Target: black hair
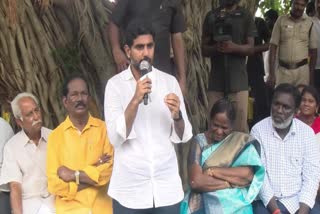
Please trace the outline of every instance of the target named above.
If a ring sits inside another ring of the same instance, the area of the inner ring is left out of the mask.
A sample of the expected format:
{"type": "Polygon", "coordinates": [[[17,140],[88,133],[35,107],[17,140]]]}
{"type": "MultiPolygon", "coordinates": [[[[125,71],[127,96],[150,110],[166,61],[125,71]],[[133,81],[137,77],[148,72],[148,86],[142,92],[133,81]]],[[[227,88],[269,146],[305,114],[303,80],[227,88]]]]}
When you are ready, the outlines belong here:
{"type": "Polygon", "coordinates": [[[76,79],[80,79],[84,81],[87,87],[89,93],[88,81],[87,80],[82,74],[78,73],[72,73],[68,75],[67,75],[65,79],[64,80],[62,90],[62,94],[65,98],[68,94],[69,90],[68,86],[70,82],[76,79]]]}
{"type": "Polygon", "coordinates": [[[278,16],[278,12],[277,11],[273,9],[269,9],[264,15],[265,19],[267,17],[272,20],[277,20],[279,15],[278,16]]]}
{"type": "Polygon", "coordinates": [[[301,96],[299,90],[294,86],[290,84],[286,83],[282,83],[277,86],[274,91],[273,100],[280,94],[283,93],[288,94],[292,96],[295,102],[295,109],[297,109],[300,105],[301,100],[301,96]]]}
{"type": "Polygon", "coordinates": [[[309,17],[310,16],[314,15],[316,11],[315,10],[315,5],[314,1],[310,1],[310,3],[309,1],[306,7],[306,13],[309,17]]]}
{"type": "Polygon", "coordinates": [[[319,94],[317,90],[317,89],[312,86],[305,86],[302,92],[301,93],[301,98],[304,94],[308,93],[312,95],[312,96],[315,100],[317,105],[318,105],[320,100],[319,98],[319,94]]]}
{"type": "Polygon", "coordinates": [[[215,114],[222,113],[226,113],[227,116],[231,123],[232,124],[233,124],[236,118],[236,113],[234,105],[231,101],[226,98],[221,98],[223,99],[218,100],[213,106],[210,113],[210,120],[211,120],[217,115],[215,114]]]}
{"type": "Polygon", "coordinates": [[[125,44],[129,46],[130,48],[133,44],[133,40],[137,38],[138,36],[143,35],[152,35],[153,38],[155,38],[155,34],[151,24],[152,23],[141,19],[133,19],[128,25],[125,32],[125,44]]]}

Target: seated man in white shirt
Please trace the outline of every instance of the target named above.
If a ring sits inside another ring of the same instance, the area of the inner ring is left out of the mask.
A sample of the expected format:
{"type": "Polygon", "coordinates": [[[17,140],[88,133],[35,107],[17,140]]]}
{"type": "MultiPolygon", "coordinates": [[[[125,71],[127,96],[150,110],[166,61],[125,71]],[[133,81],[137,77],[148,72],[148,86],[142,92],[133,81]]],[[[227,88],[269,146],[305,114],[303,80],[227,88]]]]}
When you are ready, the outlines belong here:
{"type": "Polygon", "coordinates": [[[154,55],[154,34],[148,23],[133,21],[127,26],[125,51],[131,62],[129,68],[116,75],[108,81],[105,92],[105,116],[109,138],[114,147],[114,166],[108,193],[113,199],[113,208],[114,214],[141,214],[145,213],[152,214],[179,214],[179,204],[184,195],[178,171],[178,165],[173,143],[187,142],[192,136],[192,129],[187,116],[181,90],[177,81],[174,77],[151,66],[154,55]],[[144,75],[145,71],[149,72],[144,75]]]}
{"type": "MultiPolygon", "coordinates": [[[[1,172],[3,156],[3,150],[4,146],[9,139],[14,135],[14,133],[11,127],[4,119],[0,117],[0,175],[1,177],[1,172]]],[[[8,190],[7,185],[0,185],[0,208],[1,214],[9,214],[11,213],[10,202],[9,194],[8,190]]]]}
{"type": "Polygon", "coordinates": [[[320,208],[319,203],[315,201],[320,178],[320,145],[316,143],[315,135],[312,129],[307,125],[299,120],[294,118],[296,112],[300,104],[300,94],[297,88],[289,84],[279,84],[275,90],[271,106],[271,116],[261,121],[253,127],[251,133],[261,144],[261,158],[266,170],[266,174],[263,186],[259,194],[260,200],[253,203],[254,213],[263,214],[296,213],[300,214],[305,213],[320,214],[320,208]]]}
{"type": "Polygon", "coordinates": [[[12,213],[15,214],[48,214],[55,213],[54,208],[54,198],[47,192],[47,180],[45,167],[46,163],[46,157],[47,139],[51,130],[43,127],[42,126],[41,112],[37,98],[29,93],[19,93],[11,103],[12,110],[15,118],[16,123],[20,126],[22,130],[12,137],[7,143],[4,148],[3,157],[3,163],[1,171],[0,184],[8,184],[10,191],[10,198],[12,213]]]}

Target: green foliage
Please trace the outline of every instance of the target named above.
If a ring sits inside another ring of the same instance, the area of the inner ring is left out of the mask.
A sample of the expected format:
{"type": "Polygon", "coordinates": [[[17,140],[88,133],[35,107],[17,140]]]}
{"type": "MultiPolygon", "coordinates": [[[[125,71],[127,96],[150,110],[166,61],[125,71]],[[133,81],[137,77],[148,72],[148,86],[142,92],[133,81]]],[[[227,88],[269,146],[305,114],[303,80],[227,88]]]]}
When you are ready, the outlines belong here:
{"type": "Polygon", "coordinates": [[[261,0],[259,4],[259,7],[263,15],[267,10],[272,9],[277,10],[279,14],[280,15],[287,14],[289,13],[291,0],[261,0]]]}
{"type": "Polygon", "coordinates": [[[78,72],[81,58],[80,55],[80,50],[78,46],[76,45],[70,45],[65,47],[59,48],[52,50],[52,53],[59,65],[63,67],[63,70],[67,71],[69,73],[78,72]]]}

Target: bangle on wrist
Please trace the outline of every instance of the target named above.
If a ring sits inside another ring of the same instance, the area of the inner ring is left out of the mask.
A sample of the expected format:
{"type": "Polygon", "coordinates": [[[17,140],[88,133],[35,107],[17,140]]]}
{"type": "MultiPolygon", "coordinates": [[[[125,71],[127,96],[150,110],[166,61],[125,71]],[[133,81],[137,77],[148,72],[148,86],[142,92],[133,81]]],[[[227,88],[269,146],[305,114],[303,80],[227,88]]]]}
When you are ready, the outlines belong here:
{"type": "Polygon", "coordinates": [[[280,209],[277,209],[273,211],[272,214],[280,214],[281,213],[280,209]]]}

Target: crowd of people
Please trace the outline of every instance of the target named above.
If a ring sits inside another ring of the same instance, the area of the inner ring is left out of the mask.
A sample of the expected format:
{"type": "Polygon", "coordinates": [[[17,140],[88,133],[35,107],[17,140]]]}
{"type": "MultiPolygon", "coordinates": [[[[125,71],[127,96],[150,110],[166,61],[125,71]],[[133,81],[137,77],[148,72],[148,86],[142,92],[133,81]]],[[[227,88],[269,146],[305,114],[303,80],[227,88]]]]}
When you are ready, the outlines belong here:
{"type": "Polygon", "coordinates": [[[211,69],[208,87],[208,122],[206,131],[194,135],[183,100],[186,93],[186,70],[182,34],[186,28],[179,1],[118,0],[111,16],[108,32],[118,73],[110,78],[105,88],[104,107],[105,121],[93,117],[89,112],[90,93],[87,79],[79,73],[70,74],[65,78],[61,91],[61,101],[67,113],[66,119],[53,130],[43,127],[41,107],[37,97],[27,92],[19,93],[11,102],[11,109],[16,123],[21,129],[15,135],[9,124],[0,117],[0,214],[100,214],[104,213],[125,214],[279,214],[283,213],[320,214],[320,118],[318,114],[320,99],[318,90],[319,68],[320,0],[315,0],[313,18],[304,14],[308,0],[293,0],[289,14],[280,16],[272,9],[265,14],[265,21],[261,18],[253,18],[247,10],[239,6],[237,0],[222,0],[220,6],[209,11],[204,20],[201,45],[203,56],[211,58],[211,69]],[[175,146],[179,143],[190,143],[190,149],[187,163],[188,169],[189,188],[184,191],[180,177],[175,146]],[[247,117],[249,85],[255,101],[255,117],[249,132],[247,117]],[[263,55],[267,56],[266,64],[263,55]]]}

